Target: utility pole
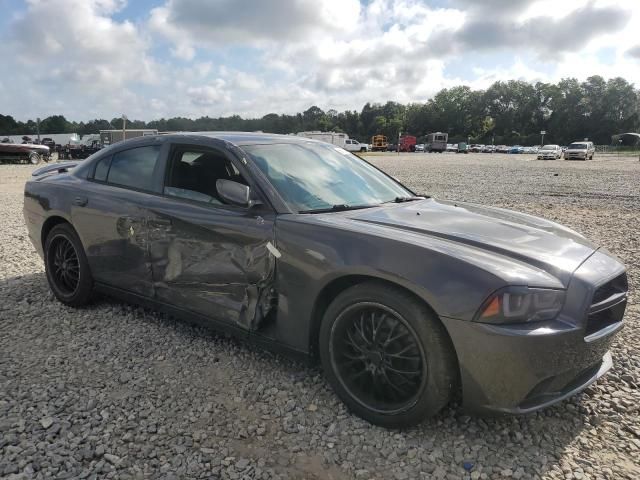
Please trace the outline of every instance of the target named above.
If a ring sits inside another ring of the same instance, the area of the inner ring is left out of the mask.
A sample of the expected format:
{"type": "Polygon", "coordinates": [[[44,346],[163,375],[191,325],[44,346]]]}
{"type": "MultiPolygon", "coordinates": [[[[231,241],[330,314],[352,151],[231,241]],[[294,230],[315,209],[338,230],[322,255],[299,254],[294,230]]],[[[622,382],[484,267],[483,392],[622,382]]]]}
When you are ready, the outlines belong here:
{"type": "Polygon", "coordinates": [[[541,133],[541,146],[544,146],[544,137],[546,133],[546,131],[545,130],[541,130],[540,135],[541,133]]]}
{"type": "Polygon", "coordinates": [[[122,139],[123,141],[126,140],[126,123],[127,119],[126,115],[123,114],[122,117],[123,124],[122,125],[122,139]]]}
{"type": "Polygon", "coordinates": [[[39,116],[36,120],[37,136],[38,140],[38,144],[40,144],[40,119],[39,116]]]}
{"type": "Polygon", "coordinates": [[[620,151],[622,143],[622,138],[619,138],[618,141],[618,159],[620,159],[620,151]]]}

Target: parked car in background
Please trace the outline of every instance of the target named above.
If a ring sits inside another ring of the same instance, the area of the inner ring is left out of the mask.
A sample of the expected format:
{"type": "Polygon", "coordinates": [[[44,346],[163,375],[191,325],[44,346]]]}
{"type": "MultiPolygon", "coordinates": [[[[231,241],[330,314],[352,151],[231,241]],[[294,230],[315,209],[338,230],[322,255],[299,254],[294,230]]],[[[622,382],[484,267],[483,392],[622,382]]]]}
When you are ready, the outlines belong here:
{"type": "Polygon", "coordinates": [[[397,152],[398,150],[398,146],[397,144],[389,143],[386,147],[386,151],[397,152]]]}
{"type": "Polygon", "coordinates": [[[537,160],[548,160],[546,159],[554,160],[562,158],[562,151],[559,145],[553,144],[543,145],[538,151],[537,154],[537,160]]]}
{"type": "Polygon", "coordinates": [[[343,148],[348,151],[353,152],[365,152],[370,150],[370,145],[362,143],[354,139],[346,139],[343,148]]]}
{"type": "Polygon", "coordinates": [[[482,148],[482,153],[494,153],[495,151],[495,147],[492,145],[484,145],[482,148]]]}
{"type": "Polygon", "coordinates": [[[457,152],[458,146],[458,144],[452,144],[448,143],[446,147],[446,151],[449,152],[457,152]]]}
{"type": "Polygon", "coordinates": [[[462,153],[466,154],[469,153],[469,145],[465,142],[460,142],[457,144],[456,153],[462,153]]]}
{"type": "Polygon", "coordinates": [[[367,144],[362,144],[356,140],[350,138],[346,133],[338,132],[307,131],[306,131],[302,132],[299,132],[295,135],[303,137],[317,140],[332,144],[351,152],[365,152],[369,149],[367,144]]]}
{"type": "Polygon", "coordinates": [[[470,145],[469,150],[473,153],[479,153],[481,152],[484,145],[480,144],[471,144],[471,147],[470,145]]]}
{"type": "Polygon", "coordinates": [[[595,152],[595,148],[593,142],[589,141],[583,141],[579,142],[574,142],[570,144],[564,152],[564,160],[582,160],[593,159],[595,152]]]}
{"type": "Polygon", "coordinates": [[[119,142],[82,162],[52,165],[36,170],[25,186],[24,217],[30,240],[44,261],[46,277],[55,297],[70,308],[86,305],[96,291],[159,309],[181,318],[299,356],[318,358],[329,384],[352,412],[375,424],[395,428],[412,426],[441,410],[458,393],[465,408],[476,412],[527,413],[552,405],[585,389],[612,368],[611,345],[623,324],[628,287],[625,267],[619,260],[578,233],[549,220],[500,208],[422,197],[357,156],[325,143],[288,135],[216,132],[160,135],[119,142]]]}
{"type": "Polygon", "coordinates": [[[425,144],[416,144],[415,147],[415,152],[424,152],[425,150],[425,144]]]}
{"type": "Polygon", "coordinates": [[[510,147],[509,147],[505,145],[498,145],[496,148],[496,153],[509,153],[510,147]]]}
{"type": "Polygon", "coordinates": [[[513,154],[520,154],[524,153],[524,147],[522,146],[517,145],[510,147],[508,153],[513,154]]]}

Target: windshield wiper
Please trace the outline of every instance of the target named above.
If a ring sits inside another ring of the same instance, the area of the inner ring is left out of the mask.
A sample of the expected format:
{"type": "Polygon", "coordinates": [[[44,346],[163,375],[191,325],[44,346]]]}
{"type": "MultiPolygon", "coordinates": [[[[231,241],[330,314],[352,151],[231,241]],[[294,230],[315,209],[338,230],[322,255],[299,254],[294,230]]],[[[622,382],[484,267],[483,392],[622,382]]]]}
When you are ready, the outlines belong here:
{"type": "Polygon", "coordinates": [[[400,203],[419,200],[422,200],[429,197],[425,196],[419,196],[405,197],[401,197],[399,196],[392,200],[383,203],[400,203]]]}
{"type": "Polygon", "coordinates": [[[306,210],[300,210],[298,213],[306,214],[311,213],[318,213],[337,212],[342,211],[362,209],[375,207],[379,205],[354,205],[342,204],[338,204],[330,207],[314,209],[306,210]]]}

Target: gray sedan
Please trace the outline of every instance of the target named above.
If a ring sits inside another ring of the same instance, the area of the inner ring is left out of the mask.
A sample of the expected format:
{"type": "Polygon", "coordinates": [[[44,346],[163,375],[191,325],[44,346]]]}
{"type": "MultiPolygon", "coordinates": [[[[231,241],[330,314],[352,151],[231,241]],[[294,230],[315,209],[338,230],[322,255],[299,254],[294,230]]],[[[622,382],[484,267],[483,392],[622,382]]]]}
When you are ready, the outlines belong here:
{"type": "Polygon", "coordinates": [[[615,257],[568,228],[540,218],[503,209],[434,199],[415,193],[370,164],[339,147],[299,137],[243,133],[200,133],[145,137],[117,143],[79,163],[49,165],[34,172],[25,189],[24,215],[31,240],[44,260],[48,282],[57,299],[70,306],[84,306],[97,291],[156,308],[186,320],[203,324],[292,355],[319,360],[331,386],[353,412],[376,424],[391,427],[409,426],[439,411],[459,389],[466,409],[479,412],[525,413],[550,405],[587,387],[611,368],[610,344],[622,324],[628,291],[625,268],[615,257]]]}

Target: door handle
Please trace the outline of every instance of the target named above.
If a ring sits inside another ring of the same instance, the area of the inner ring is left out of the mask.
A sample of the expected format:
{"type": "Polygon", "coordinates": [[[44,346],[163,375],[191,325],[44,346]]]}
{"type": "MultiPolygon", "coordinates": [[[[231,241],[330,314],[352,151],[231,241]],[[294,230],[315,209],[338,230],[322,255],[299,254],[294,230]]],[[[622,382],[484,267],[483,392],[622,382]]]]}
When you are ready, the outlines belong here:
{"type": "Polygon", "coordinates": [[[73,201],[74,205],[82,207],[86,206],[88,202],[88,198],[86,197],[80,196],[76,196],[73,201]]]}

